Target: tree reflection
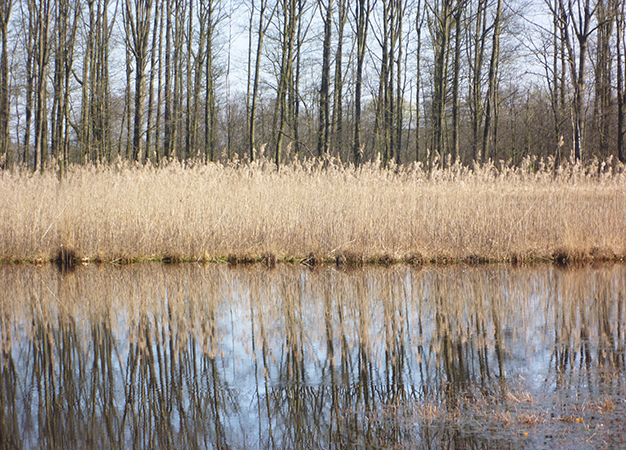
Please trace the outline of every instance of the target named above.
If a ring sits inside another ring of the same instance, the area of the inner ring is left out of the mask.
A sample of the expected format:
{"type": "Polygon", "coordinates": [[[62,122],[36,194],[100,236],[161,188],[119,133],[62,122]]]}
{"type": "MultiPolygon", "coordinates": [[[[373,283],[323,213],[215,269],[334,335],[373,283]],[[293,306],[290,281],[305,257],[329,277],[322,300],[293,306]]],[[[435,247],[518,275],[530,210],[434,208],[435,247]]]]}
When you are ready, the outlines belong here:
{"type": "Polygon", "coordinates": [[[551,363],[555,373],[555,385],[559,390],[582,384],[578,377],[584,377],[584,384],[591,390],[601,386],[606,388],[619,381],[626,369],[624,348],[625,342],[623,329],[626,322],[624,312],[624,279],[619,277],[615,278],[605,271],[595,271],[587,268],[582,271],[561,270],[556,278],[555,288],[552,293],[554,312],[554,343],[551,363]]]}
{"type": "Polygon", "coordinates": [[[136,266],[119,269],[110,267],[79,267],[74,272],[58,273],[50,268],[2,268],[8,294],[0,303],[0,448],[81,448],[92,449],[163,448],[420,448],[448,447],[501,448],[507,441],[492,412],[511,412],[512,386],[533,367],[555,393],[567,389],[618,398],[624,393],[625,268],[560,270],[552,267],[534,270],[453,267],[448,269],[373,268],[347,272],[291,267],[233,270],[219,266],[136,266]],[[462,431],[477,419],[488,432],[462,431]]]}

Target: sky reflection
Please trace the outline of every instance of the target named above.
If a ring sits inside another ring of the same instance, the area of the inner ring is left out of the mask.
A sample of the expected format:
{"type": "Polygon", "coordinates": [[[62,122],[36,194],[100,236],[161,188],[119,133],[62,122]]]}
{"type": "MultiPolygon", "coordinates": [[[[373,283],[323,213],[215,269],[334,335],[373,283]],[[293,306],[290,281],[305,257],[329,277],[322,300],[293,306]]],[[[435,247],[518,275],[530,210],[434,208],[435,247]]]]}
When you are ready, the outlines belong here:
{"type": "Polygon", "coordinates": [[[568,443],[580,448],[602,441],[619,447],[624,441],[626,267],[617,265],[562,270],[552,266],[513,268],[508,266],[411,268],[403,266],[343,271],[331,267],[313,270],[295,266],[232,268],[225,265],[198,266],[145,264],[124,267],[86,266],[65,274],[51,267],[2,266],[0,397],[0,439],[3,448],[364,448],[423,448],[470,445],[477,448],[537,447],[568,443]]]}

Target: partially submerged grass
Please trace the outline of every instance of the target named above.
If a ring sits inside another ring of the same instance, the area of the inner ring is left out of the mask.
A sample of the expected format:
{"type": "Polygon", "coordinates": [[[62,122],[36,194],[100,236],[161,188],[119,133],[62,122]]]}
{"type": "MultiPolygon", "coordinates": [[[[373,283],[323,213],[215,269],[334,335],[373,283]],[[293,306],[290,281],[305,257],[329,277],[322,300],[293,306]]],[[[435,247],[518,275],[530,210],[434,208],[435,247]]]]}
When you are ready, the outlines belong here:
{"type": "Polygon", "coordinates": [[[297,161],[278,170],[266,160],[242,164],[184,164],[173,162],[161,167],[138,167],[122,164],[102,166],[73,166],[60,181],[53,169],[35,174],[26,171],[0,172],[0,262],[79,261],[226,261],[233,263],[293,261],[307,264],[334,263],[345,265],[407,263],[480,263],[549,260],[564,264],[581,261],[622,259],[626,254],[626,178],[623,165],[596,162],[586,167],[570,163],[555,169],[552,164],[529,160],[519,168],[487,163],[469,168],[457,164],[427,172],[419,165],[384,168],[376,162],[358,168],[330,159],[323,161],[297,161]]]}

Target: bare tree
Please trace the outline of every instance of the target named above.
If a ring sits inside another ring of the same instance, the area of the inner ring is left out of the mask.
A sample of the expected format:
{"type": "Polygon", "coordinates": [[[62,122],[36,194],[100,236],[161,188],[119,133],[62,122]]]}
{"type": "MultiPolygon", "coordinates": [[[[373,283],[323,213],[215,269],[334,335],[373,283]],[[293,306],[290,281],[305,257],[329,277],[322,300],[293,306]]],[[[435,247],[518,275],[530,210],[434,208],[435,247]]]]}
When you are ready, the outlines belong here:
{"type": "Polygon", "coordinates": [[[318,0],[320,5],[320,10],[323,14],[324,30],[323,46],[322,67],[321,84],[319,94],[319,106],[318,137],[317,152],[320,157],[328,153],[330,142],[330,91],[329,93],[330,81],[331,49],[333,2],[332,0],[327,0],[326,5],[322,0],[318,0]]]}
{"type": "Polygon", "coordinates": [[[597,23],[596,63],[594,67],[595,71],[595,90],[593,114],[595,127],[599,135],[599,152],[603,157],[607,157],[609,152],[610,118],[612,104],[612,85],[611,85],[613,57],[611,49],[611,41],[613,33],[614,18],[616,14],[617,4],[612,0],[598,0],[596,11],[597,23]]]}
{"type": "Polygon", "coordinates": [[[497,111],[497,90],[498,70],[500,46],[500,39],[502,15],[502,0],[497,0],[497,3],[493,27],[491,56],[489,65],[488,84],[488,89],[486,99],[485,121],[483,137],[483,149],[482,154],[486,157],[488,156],[495,160],[495,145],[491,145],[494,138],[492,123],[497,111]]]}
{"type": "MultiPolygon", "coordinates": [[[[147,122],[146,133],[146,149],[143,155],[143,164],[148,159],[159,161],[159,127],[160,101],[157,100],[157,104],[156,111],[154,111],[154,85],[156,77],[161,78],[161,68],[163,24],[163,0],[155,0],[155,10],[152,35],[152,44],[148,90],[147,122]],[[152,136],[156,136],[155,141],[153,147],[152,142],[152,136]],[[153,120],[156,122],[153,126],[153,120]]],[[[160,85],[156,95],[160,98],[160,85]]]]}
{"type": "MultiPolygon", "coordinates": [[[[205,91],[205,100],[208,100],[209,112],[208,128],[205,127],[211,141],[214,141],[214,131],[216,122],[213,86],[214,75],[213,70],[213,62],[206,59],[214,57],[213,46],[213,38],[215,31],[217,14],[216,9],[218,2],[210,0],[199,0],[197,7],[197,26],[190,24],[188,40],[188,53],[187,60],[193,63],[193,67],[188,66],[188,99],[186,147],[191,156],[195,157],[199,156],[198,147],[198,133],[199,111],[201,100],[202,81],[206,78],[206,84],[212,91],[205,91]],[[197,47],[194,52],[191,43],[197,40],[197,47]],[[193,73],[193,87],[191,87],[191,77],[193,73]],[[197,33],[194,37],[194,28],[197,28],[197,33]]],[[[213,159],[212,152],[213,142],[208,142],[208,151],[209,159],[213,159]]]]}
{"type": "MultiPolygon", "coordinates": [[[[269,17],[265,17],[267,12],[268,4],[268,0],[261,0],[259,7],[259,15],[257,31],[257,39],[255,56],[254,73],[252,81],[251,105],[249,115],[249,144],[250,160],[254,160],[254,153],[256,146],[256,120],[260,80],[261,74],[261,60],[263,49],[263,43],[268,27],[272,20],[277,8],[278,3],[276,3],[269,14],[269,17]]],[[[254,11],[254,4],[253,2],[251,15],[254,11]]],[[[251,55],[252,48],[248,49],[251,55]]]]}
{"type": "Polygon", "coordinates": [[[0,5],[0,67],[0,162],[3,167],[12,168],[14,163],[13,156],[13,151],[11,148],[11,140],[9,132],[10,105],[9,98],[9,78],[8,55],[8,25],[13,3],[13,0],[5,0],[0,5]]]}
{"type": "Polygon", "coordinates": [[[421,60],[422,56],[421,52],[422,44],[422,29],[424,25],[425,17],[422,11],[422,0],[417,0],[415,25],[417,46],[416,51],[416,67],[415,82],[416,86],[415,107],[416,120],[415,127],[415,161],[420,161],[421,119],[421,60]]]}
{"type": "Polygon", "coordinates": [[[592,5],[591,0],[559,0],[558,8],[559,25],[562,31],[564,44],[567,50],[569,67],[574,91],[573,112],[573,127],[574,157],[578,160],[582,159],[585,121],[585,95],[587,55],[590,37],[596,28],[591,25],[598,3],[592,5]],[[572,30],[579,47],[576,55],[570,35],[572,30]]]}
{"type": "Polygon", "coordinates": [[[333,95],[333,104],[332,133],[334,137],[334,145],[340,153],[343,146],[343,89],[344,83],[343,50],[343,46],[345,25],[347,21],[348,11],[347,0],[338,0],[337,5],[338,18],[337,21],[337,41],[335,55],[334,84],[333,95]]]}
{"type": "Polygon", "coordinates": [[[461,24],[465,11],[465,0],[458,0],[453,13],[453,18],[455,26],[454,47],[454,61],[452,87],[452,127],[453,135],[452,140],[453,156],[456,161],[460,158],[459,150],[460,108],[460,98],[459,93],[460,89],[461,49],[461,24]]]}
{"type": "Polygon", "coordinates": [[[617,136],[618,158],[622,163],[626,163],[626,154],[624,148],[624,136],[625,132],[624,125],[624,104],[626,100],[626,95],[624,87],[624,46],[626,45],[624,33],[624,23],[626,18],[624,2],[619,0],[615,0],[616,4],[616,33],[617,31],[616,42],[617,72],[617,90],[618,112],[618,125],[617,136]]]}
{"type": "Polygon", "coordinates": [[[402,94],[402,23],[406,6],[406,2],[402,0],[382,0],[382,30],[377,39],[381,49],[381,63],[379,73],[379,87],[376,114],[376,132],[378,140],[378,146],[381,150],[383,163],[387,164],[391,159],[397,159],[401,143],[401,103],[400,98],[402,94]]]}
{"type": "Polygon", "coordinates": [[[205,131],[205,159],[208,161],[214,161],[217,136],[217,105],[215,89],[215,81],[216,77],[215,68],[215,57],[213,40],[217,25],[221,18],[217,11],[217,1],[209,0],[207,4],[203,5],[207,24],[205,40],[206,51],[205,60],[205,95],[204,99],[205,109],[205,121],[204,125],[205,131]]]}
{"type": "Polygon", "coordinates": [[[428,18],[428,23],[432,38],[434,50],[433,97],[432,101],[433,131],[433,150],[443,156],[445,152],[444,139],[445,116],[447,93],[447,87],[448,57],[450,48],[449,44],[451,36],[451,30],[454,8],[453,0],[435,0],[427,4],[428,18]]]}
{"type": "Polygon", "coordinates": [[[92,160],[99,160],[107,156],[110,162],[114,156],[111,141],[110,97],[109,74],[109,45],[115,17],[109,20],[109,10],[110,0],[87,0],[88,16],[86,51],[83,56],[83,74],[81,82],[82,87],[81,116],[80,127],[76,130],[81,144],[81,157],[88,157],[92,160]]]}
{"type": "Polygon", "coordinates": [[[133,137],[132,152],[131,159],[138,161],[142,156],[142,141],[144,133],[143,127],[145,106],[146,90],[146,69],[148,57],[150,22],[153,0],[126,0],[124,12],[124,19],[126,31],[127,44],[134,58],[135,87],[133,137]]]}
{"type": "Polygon", "coordinates": [[[280,38],[281,40],[281,58],[278,87],[277,96],[277,109],[276,116],[277,124],[275,131],[277,141],[275,149],[275,162],[277,167],[281,164],[282,158],[282,150],[283,142],[287,132],[287,126],[289,118],[289,94],[293,92],[294,84],[294,53],[299,11],[297,0],[281,0],[283,26],[280,38]]]}
{"type": "Polygon", "coordinates": [[[43,168],[48,159],[48,134],[47,111],[47,75],[50,52],[50,21],[52,10],[52,2],[49,0],[43,0],[39,1],[29,0],[29,7],[31,14],[35,14],[34,64],[35,92],[35,150],[34,169],[43,168]]]}
{"type": "Polygon", "coordinates": [[[174,156],[174,129],[172,115],[172,108],[173,104],[172,93],[172,48],[173,6],[174,0],[164,0],[166,5],[165,10],[166,23],[165,42],[164,85],[164,140],[163,144],[164,148],[163,152],[166,159],[174,156]]]}
{"type": "Polygon", "coordinates": [[[53,126],[51,132],[51,147],[52,155],[60,161],[61,171],[64,171],[67,165],[69,156],[69,136],[68,131],[70,120],[69,114],[70,88],[70,80],[73,68],[75,41],[80,11],[80,6],[77,2],[72,6],[68,0],[59,0],[57,4],[56,25],[56,48],[55,52],[54,93],[53,110],[52,108],[53,126]]]}
{"type": "Polygon", "coordinates": [[[362,95],[363,75],[366,50],[367,34],[369,23],[369,18],[372,7],[369,0],[358,0],[356,6],[354,13],[356,32],[356,48],[357,54],[355,88],[355,102],[354,125],[353,152],[354,161],[357,166],[361,163],[363,156],[363,151],[361,141],[361,131],[362,95]]]}
{"type": "Polygon", "coordinates": [[[486,19],[487,11],[487,0],[478,0],[476,7],[476,11],[471,16],[475,25],[474,32],[471,38],[470,44],[472,49],[469,64],[471,76],[470,89],[470,103],[469,105],[471,117],[470,117],[472,133],[472,159],[477,162],[482,157],[479,145],[480,138],[479,135],[482,123],[483,109],[481,88],[483,63],[487,33],[486,19]]]}

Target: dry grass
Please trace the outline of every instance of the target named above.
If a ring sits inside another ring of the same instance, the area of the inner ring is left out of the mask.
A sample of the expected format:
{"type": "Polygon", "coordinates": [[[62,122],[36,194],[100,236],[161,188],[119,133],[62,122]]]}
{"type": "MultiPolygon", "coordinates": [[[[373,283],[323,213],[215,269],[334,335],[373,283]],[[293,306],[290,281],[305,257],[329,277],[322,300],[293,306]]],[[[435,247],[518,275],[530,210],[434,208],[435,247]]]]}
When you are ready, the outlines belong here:
{"type": "Polygon", "coordinates": [[[623,165],[593,163],[585,168],[571,163],[557,169],[550,164],[529,160],[520,168],[486,164],[469,168],[456,165],[426,173],[421,166],[383,168],[376,162],[357,169],[331,159],[321,162],[300,160],[278,170],[266,160],[249,163],[183,165],[173,162],[163,167],[133,167],[121,163],[113,166],[74,166],[61,181],[53,169],[35,174],[24,171],[0,173],[0,261],[144,260],[229,260],[233,262],[302,260],[311,264],[332,261],[347,263],[375,262],[384,264],[400,261],[471,262],[549,260],[561,262],[620,259],[626,255],[626,176],[623,165]]]}

